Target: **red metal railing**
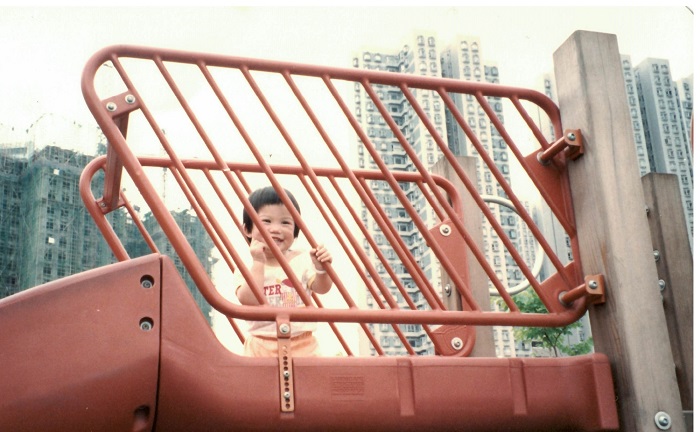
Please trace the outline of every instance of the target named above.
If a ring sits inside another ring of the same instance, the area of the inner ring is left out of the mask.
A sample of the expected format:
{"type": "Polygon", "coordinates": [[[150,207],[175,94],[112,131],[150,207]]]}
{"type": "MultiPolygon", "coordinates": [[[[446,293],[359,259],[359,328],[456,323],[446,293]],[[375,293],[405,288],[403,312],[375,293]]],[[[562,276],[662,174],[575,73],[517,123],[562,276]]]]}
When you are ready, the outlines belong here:
{"type": "Polygon", "coordinates": [[[336,68],[120,45],[103,49],[91,58],[84,71],[82,86],[86,101],[109,143],[107,155],[87,166],[80,186],[85,204],[120,262],[130,257],[104,215],[124,206],[153,252],[159,251],[123,188],[130,181],[138,192],[135,199],[148,207],[206,300],[231,322],[240,338],[244,338],[234,319],[328,322],[347,354],[353,353],[335,323],[357,323],[379,354],[385,352],[368,325],[374,323],[390,325],[408,354],[415,353],[403,324],[421,325],[442,354],[468,354],[468,350],[443,345],[432,326],[564,326],[582,317],[591,298],[578,263],[578,247],[566,173],[566,155],[549,149],[564,142],[557,106],[539,92],[493,84],[375,71],[336,68]],[[247,253],[238,216],[243,208],[260,224],[246,197],[256,184],[271,184],[276,190],[291,189],[303,204],[304,217],[280,194],[309,245],[331,244],[335,264],[328,268],[341,306],[324,306],[319,296],[308,297],[280,255],[281,263],[309,307],[292,309],[239,305],[227,298],[232,289],[208,274],[164,202],[176,195],[191,208],[213,242],[228,277],[237,270],[250,280],[243,258],[247,253]],[[430,91],[446,108],[445,114],[476,151],[485,172],[489,172],[523,224],[525,230],[555,270],[543,278],[531,270],[532,260],[523,256],[522,246],[500,226],[499,211],[479,194],[478,182],[465,169],[413,92],[430,91]],[[550,209],[571,242],[573,261],[563,263],[529,211],[529,204],[522,201],[454,101],[455,95],[473,95],[490,127],[505,143],[512,163],[518,165],[546,208],[550,209]],[[510,284],[484,251],[482,233],[469,232],[462,218],[483,218],[494,243],[502,247],[546,307],[548,314],[522,313],[515,304],[510,284]],[[383,98],[380,87],[399,93],[419,126],[426,130],[457,181],[432,173],[383,98]],[[355,82],[390,131],[398,153],[407,161],[400,171],[386,161],[348,101],[343,88],[355,82]],[[357,169],[346,161],[345,131],[351,131],[352,141],[371,157],[372,169],[357,169]],[[509,106],[525,129],[511,134],[490,102],[492,97],[509,106]],[[439,267],[463,301],[456,310],[448,310],[442,285],[434,275],[439,267]],[[531,107],[543,112],[555,129],[555,141],[551,144],[529,113],[531,107]],[[476,299],[474,292],[490,288],[507,309],[494,311],[476,299]],[[93,177],[100,169],[105,171],[104,196],[96,198],[89,189],[93,177]],[[429,248],[437,265],[430,269],[416,261],[415,250],[429,248]],[[392,199],[403,210],[400,216],[388,214],[382,199],[392,199]],[[535,142],[537,147],[526,156],[515,142],[535,142]],[[159,191],[155,185],[165,177],[179,187],[159,191]],[[471,275],[484,274],[489,286],[472,286],[471,275]],[[462,214],[466,199],[473,201],[478,214],[462,214]],[[480,266],[467,268],[466,254],[471,255],[480,266]],[[415,202],[425,202],[425,208],[414,209],[415,202]],[[365,307],[365,297],[378,308],[365,307]],[[428,222],[433,211],[437,223],[428,222]],[[368,221],[379,230],[370,232],[368,221]],[[460,196],[457,186],[468,192],[460,196]]]}

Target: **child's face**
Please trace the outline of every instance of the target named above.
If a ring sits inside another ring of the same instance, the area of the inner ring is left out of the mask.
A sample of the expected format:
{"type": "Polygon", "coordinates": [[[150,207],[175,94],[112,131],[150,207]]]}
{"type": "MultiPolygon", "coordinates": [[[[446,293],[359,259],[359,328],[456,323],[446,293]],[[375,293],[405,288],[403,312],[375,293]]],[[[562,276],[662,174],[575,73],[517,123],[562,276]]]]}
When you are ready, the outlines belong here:
{"type": "MultiPolygon", "coordinates": [[[[291,247],[294,241],[294,231],[295,225],[291,214],[283,204],[275,204],[271,205],[266,205],[260,208],[257,213],[265,229],[270,235],[281,251],[284,253],[291,247]]],[[[251,239],[266,243],[261,233],[254,224],[250,233],[251,239]]],[[[266,248],[265,252],[268,257],[273,257],[272,252],[266,248]]]]}

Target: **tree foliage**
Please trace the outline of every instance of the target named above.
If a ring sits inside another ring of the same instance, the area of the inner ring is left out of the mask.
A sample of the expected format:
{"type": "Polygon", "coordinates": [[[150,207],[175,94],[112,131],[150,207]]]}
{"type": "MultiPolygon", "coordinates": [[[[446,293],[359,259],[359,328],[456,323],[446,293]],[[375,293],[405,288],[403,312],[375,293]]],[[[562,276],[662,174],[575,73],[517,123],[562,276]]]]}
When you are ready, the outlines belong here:
{"type": "MultiPolygon", "coordinates": [[[[587,354],[591,352],[593,346],[591,338],[579,343],[571,345],[566,343],[566,336],[572,335],[574,330],[581,328],[583,326],[579,320],[565,327],[548,327],[544,328],[534,327],[516,327],[514,331],[515,336],[521,340],[538,341],[558,358],[562,354],[570,356],[587,354]]],[[[530,287],[529,289],[513,297],[513,300],[520,310],[525,313],[533,313],[546,314],[547,310],[539,298],[530,287]]]]}

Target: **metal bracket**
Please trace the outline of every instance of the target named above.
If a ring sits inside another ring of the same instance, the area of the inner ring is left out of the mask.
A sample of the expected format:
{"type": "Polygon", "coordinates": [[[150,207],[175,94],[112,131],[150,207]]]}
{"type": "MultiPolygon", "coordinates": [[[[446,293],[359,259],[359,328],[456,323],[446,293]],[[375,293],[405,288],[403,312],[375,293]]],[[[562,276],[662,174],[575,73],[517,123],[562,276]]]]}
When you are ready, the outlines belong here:
{"type": "Polygon", "coordinates": [[[583,140],[580,129],[568,129],[564,132],[563,136],[554,142],[545,150],[538,154],[538,160],[541,164],[546,165],[560,152],[564,149],[567,159],[574,160],[583,155],[583,140]]]}
{"type": "Polygon", "coordinates": [[[281,412],[294,412],[294,390],[291,343],[291,325],[288,318],[284,317],[277,317],[277,328],[278,354],[281,412]]]}
{"type": "Polygon", "coordinates": [[[105,110],[109,112],[112,118],[120,117],[142,107],[141,105],[132,92],[127,91],[127,92],[122,93],[103,100],[102,101],[105,110]]]}
{"type": "Polygon", "coordinates": [[[605,283],[603,275],[600,274],[596,275],[590,275],[585,277],[585,283],[569,291],[559,293],[559,299],[564,306],[569,306],[576,300],[586,295],[588,304],[602,304],[606,302],[605,289],[605,283]]]}
{"type": "Polygon", "coordinates": [[[432,331],[435,349],[438,354],[444,356],[465,357],[469,356],[475,346],[476,336],[476,330],[474,326],[454,325],[442,325],[432,331]]]}
{"type": "Polygon", "coordinates": [[[120,196],[115,207],[110,206],[107,200],[103,197],[95,201],[98,207],[103,214],[107,214],[126,205],[124,201],[120,196]]]}

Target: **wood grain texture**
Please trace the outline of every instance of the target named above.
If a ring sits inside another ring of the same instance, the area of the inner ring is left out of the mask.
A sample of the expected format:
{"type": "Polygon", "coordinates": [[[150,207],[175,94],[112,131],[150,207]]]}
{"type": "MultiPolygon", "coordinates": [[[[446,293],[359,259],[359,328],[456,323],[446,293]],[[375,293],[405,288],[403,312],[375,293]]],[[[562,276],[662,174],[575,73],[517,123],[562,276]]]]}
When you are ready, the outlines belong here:
{"type": "Polygon", "coordinates": [[[651,173],[644,176],[642,180],[646,203],[649,208],[648,218],[654,251],[658,251],[658,259],[656,263],[658,275],[664,286],[662,293],[665,314],[678,381],[683,409],[691,412],[693,408],[693,263],[677,175],[673,174],[651,173]]]}
{"type": "Polygon", "coordinates": [[[563,129],[581,129],[585,151],[584,156],[568,164],[583,271],[585,275],[602,274],[606,282],[607,302],[590,308],[590,316],[596,352],[603,352],[610,358],[617,395],[621,431],[658,431],[653,420],[657,412],[664,411],[672,417],[672,430],[685,430],[670,344],[658,284],[658,277],[652,253],[651,238],[647,223],[642,186],[637,166],[632,130],[616,35],[577,30],[553,55],[563,129]]]}

